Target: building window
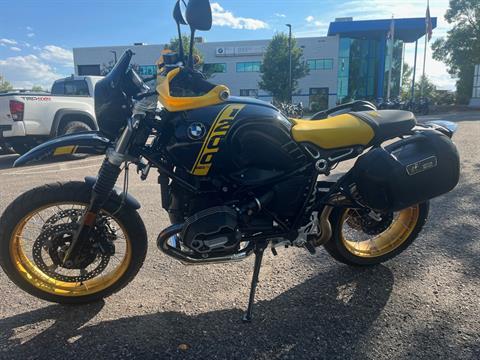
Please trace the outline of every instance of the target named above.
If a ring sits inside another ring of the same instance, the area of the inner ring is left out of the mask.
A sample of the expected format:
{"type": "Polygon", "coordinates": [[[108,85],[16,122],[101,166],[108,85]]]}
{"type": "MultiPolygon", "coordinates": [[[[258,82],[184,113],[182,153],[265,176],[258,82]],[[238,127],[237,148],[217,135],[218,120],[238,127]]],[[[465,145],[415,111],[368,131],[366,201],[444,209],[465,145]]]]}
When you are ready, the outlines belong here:
{"type": "Polygon", "coordinates": [[[474,74],[473,85],[473,92],[472,97],[478,99],[480,99],[480,65],[476,65],[474,74]]]}
{"type": "Polygon", "coordinates": [[[157,74],[157,67],[154,65],[142,65],[138,66],[138,74],[142,77],[150,77],[157,74]]]}
{"type": "Polygon", "coordinates": [[[203,65],[203,71],[208,74],[219,73],[226,73],[227,71],[227,64],[225,63],[207,63],[203,65]]]}
{"type": "Polygon", "coordinates": [[[260,70],[261,62],[241,62],[236,64],[236,71],[239,72],[260,72],[260,70]]]}
{"type": "Polygon", "coordinates": [[[258,96],[258,89],[240,89],[240,96],[248,97],[252,97],[257,98],[258,96]]]}
{"type": "Polygon", "coordinates": [[[77,70],[78,75],[83,76],[100,76],[101,74],[101,72],[100,65],[79,65],[77,66],[78,72],[77,70]]]}
{"type": "Polygon", "coordinates": [[[333,68],[333,59],[309,59],[311,60],[307,60],[307,65],[310,70],[332,70],[333,68]]]}
{"type": "Polygon", "coordinates": [[[315,112],[324,110],[328,108],[328,106],[329,88],[310,88],[309,93],[309,102],[311,110],[315,112]]]}

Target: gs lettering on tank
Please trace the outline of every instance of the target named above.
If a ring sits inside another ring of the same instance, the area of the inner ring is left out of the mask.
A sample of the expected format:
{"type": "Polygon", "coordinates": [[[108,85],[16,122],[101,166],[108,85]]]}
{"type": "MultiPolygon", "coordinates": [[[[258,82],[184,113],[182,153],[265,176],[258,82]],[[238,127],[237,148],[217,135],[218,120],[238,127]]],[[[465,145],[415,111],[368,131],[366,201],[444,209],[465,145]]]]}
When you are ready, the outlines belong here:
{"type": "Polygon", "coordinates": [[[218,115],[210,129],[196,160],[195,163],[190,172],[194,175],[199,176],[207,176],[212,165],[215,154],[219,151],[221,142],[225,138],[235,119],[238,114],[246,105],[242,104],[229,104],[224,107],[218,115]]]}

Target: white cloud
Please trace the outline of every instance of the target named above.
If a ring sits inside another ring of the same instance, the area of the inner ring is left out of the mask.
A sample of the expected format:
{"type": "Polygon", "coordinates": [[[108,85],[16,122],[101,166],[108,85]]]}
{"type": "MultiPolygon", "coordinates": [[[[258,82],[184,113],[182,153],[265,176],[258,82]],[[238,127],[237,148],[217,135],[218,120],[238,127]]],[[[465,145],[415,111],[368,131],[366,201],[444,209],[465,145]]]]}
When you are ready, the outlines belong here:
{"type": "Polygon", "coordinates": [[[27,36],[27,37],[31,38],[35,36],[35,33],[31,32],[32,33],[28,33],[27,36]]]}
{"type": "Polygon", "coordinates": [[[284,18],[286,18],[286,15],[284,14],[278,13],[273,14],[277,17],[284,18]]]}
{"type": "Polygon", "coordinates": [[[261,20],[251,18],[237,17],[231,12],[225,9],[218,3],[213,3],[211,4],[213,19],[213,24],[217,26],[226,26],[234,29],[238,29],[255,30],[268,28],[268,24],[261,20]]]}
{"type": "Polygon", "coordinates": [[[40,56],[42,59],[66,66],[73,66],[73,52],[69,50],[53,45],[44,46],[40,54],[40,56]]]}
{"type": "Polygon", "coordinates": [[[2,75],[12,83],[14,87],[21,88],[30,88],[34,85],[39,85],[46,88],[50,88],[51,84],[57,79],[66,76],[56,72],[56,70],[49,65],[43,62],[36,55],[28,55],[26,56],[22,56],[10,57],[0,61],[0,66],[2,70],[2,75]]]}
{"type": "Polygon", "coordinates": [[[304,19],[309,23],[313,22],[314,21],[314,17],[311,15],[308,16],[304,19]]]}
{"type": "Polygon", "coordinates": [[[26,30],[31,31],[33,31],[33,28],[29,26],[28,27],[27,25],[26,30]]]}
{"type": "Polygon", "coordinates": [[[1,39],[0,40],[0,44],[9,45],[16,45],[17,43],[18,42],[12,39],[9,39],[3,38],[1,39]]]}
{"type": "Polygon", "coordinates": [[[17,47],[10,47],[10,50],[17,52],[21,51],[21,48],[17,47]]]}

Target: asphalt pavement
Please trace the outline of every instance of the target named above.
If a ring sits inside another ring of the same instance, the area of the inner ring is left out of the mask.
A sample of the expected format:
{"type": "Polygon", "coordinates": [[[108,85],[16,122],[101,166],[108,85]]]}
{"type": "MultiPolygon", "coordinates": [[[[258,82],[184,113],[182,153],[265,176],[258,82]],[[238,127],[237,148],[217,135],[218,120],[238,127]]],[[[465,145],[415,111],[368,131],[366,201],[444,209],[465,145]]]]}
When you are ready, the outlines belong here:
{"type": "MultiPolygon", "coordinates": [[[[143,203],[140,212],[146,224],[149,237],[149,250],[145,264],[135,280],[123,290],[100,303],[74,307],[50,304],[19,291],[0,270],[0,359],[99,359],[103,358],[186,359],[480,359],[480,112],[430,116],[424,119],[445,119],[458,122],[459,129],[455,137],[462,159],[462,180],[455,190],[432,201],[430,216],[423,231],[411,247],[395,259],[374,268],[360,270],[337,263],[322,248],[313,256],[303,249],[281,250],[276,258],[268,252],[261,271],[253,323],[245,324],[239,321],[246,307],[254,257],[240,263],[187,267],[159,252],[155,245],[156,236],[169,222],[160,205],[160,193],[154,172],[144,183],[131,171],[129,191],[143,203]]],[[[88,175],[95,175],[101,162],[101,157],[12,169],[11,165],[17,155],[0,156],[0,212],[23,191],[48,182],[78,180],[88,175]]]]}

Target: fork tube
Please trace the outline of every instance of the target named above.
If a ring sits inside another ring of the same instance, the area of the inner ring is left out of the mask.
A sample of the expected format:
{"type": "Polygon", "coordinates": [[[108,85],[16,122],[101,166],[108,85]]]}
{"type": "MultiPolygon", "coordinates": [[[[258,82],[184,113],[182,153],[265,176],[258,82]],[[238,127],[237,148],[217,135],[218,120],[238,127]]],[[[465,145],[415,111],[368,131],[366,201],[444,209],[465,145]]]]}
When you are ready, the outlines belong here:
{"type": "Polygon", "coordinates": [[[111,192],[113,189],[121,171],[121,164],[125,161],[129,146],[135,132],[138,127],[140,119],[132,116],[129,120],[127,125],[118,140],[115,149],[107,153],[106,157],[103,162],[98,174],[97,179],[93,187],[89,206],[81,221],[80,226],[74,237],[70,246],[66,252],[63,261],[65,265],[76,252],[88,238],[95,225],[98,214],[107,201],[111,192]]]}

